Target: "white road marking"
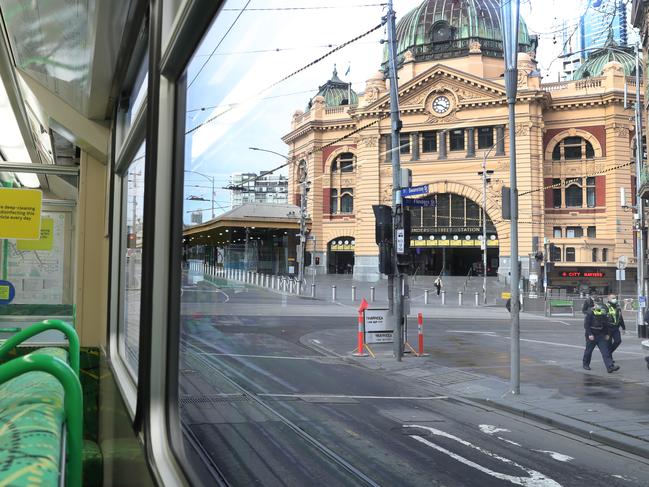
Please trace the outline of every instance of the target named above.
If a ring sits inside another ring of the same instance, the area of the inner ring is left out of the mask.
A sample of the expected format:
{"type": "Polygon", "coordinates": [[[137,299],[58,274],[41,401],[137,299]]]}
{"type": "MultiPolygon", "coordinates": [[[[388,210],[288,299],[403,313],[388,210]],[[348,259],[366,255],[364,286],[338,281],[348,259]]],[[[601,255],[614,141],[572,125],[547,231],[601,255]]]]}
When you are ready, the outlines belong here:
{"type": "Polygon", "coordinates": [[[492,435],[499,432],[509,432],[510,430],[502,428],[497,427],[492,425],[484,424],[480,424],[479,427],[482,432],[487,434],[492,435]]]}
{"type": "Polygon", "coordinates": [[[461,333],[474,334],[491,335],[495,336],[496,332],[486,331],[481,331],[461,330],[448,330],[445,332],[450,333],[461,333]]]}
{"type": "MultiPolygon", "coordinates": [[[[230,296],[221,289],[215,284],[208,280],[207,281],[206,281],[203,282],[207,282],[210,285],[216,288],[216,292],[220,293],[224,295],[226,300],[224,301],[226,302],[220,304],[223,304],[229,302],[230,298],[230,296]]],[[[235,293],[237,292],[235,288],[235,293]]]]}
{"type": "Polygon", "coordinates": [[[574,458],[563,454],[551,451],[545,450],[531,450],[542,453],[546,453],[550,456],[555,460],[562,462],[568,462],[572,460],[574,460],[574,458]]]}
{"type": "Polygon", "coordinates": [[[265,355],[243,354],[225,353],[211,352],[207,352],[204,351],[200,352],[195,352],[200,355],[216,356],[233,357],[248,358],[271,359],[296,360],[314,360],[326,358],[322,356],[281,356],[265,355]]]}
{"type": "Polygon", "coordinates": [[[362,395],[347,395],[325,394],[284,394],[262,393],[256,395],[262,397],[273,397],[300,398],[313,399],[317,398],[332,399],[370,399],[393,400],[433,400],[448,399],[448,396],[384,396],[362,395]]]}
{"type": "Polygon", "coordinates": [[[498,479],[508,481],[513,484],[525,487],[562,487],[559,483],[534,470],[525,467],[507,458],[500,456],[443,431],[431,427],[412,424],[413,425],[402,425],[406,428],[417,428],[425,430],[435,435],[456,441],[462,445],[472,448],[489,457],[518,468],[526,472],[527,477],[509,475],[494,471],[472,461],[448,450],[418,435],[411,435],[412,438],[436,450],[445,454],[458,461],[479,471],[498,479]]]}
{"type": "Polygon", "coordinates": [[[311,341],[317,344],[320,344],[321,343],[320,340],[314,339],[311,340],[311,341]]]}
{"type": "Polygon", "coordinates": [[[522,445],[516,442],[506,439],[502,437],[498,436],[497,438],[502,441],[519,447],[522,447],[522,445]]]}

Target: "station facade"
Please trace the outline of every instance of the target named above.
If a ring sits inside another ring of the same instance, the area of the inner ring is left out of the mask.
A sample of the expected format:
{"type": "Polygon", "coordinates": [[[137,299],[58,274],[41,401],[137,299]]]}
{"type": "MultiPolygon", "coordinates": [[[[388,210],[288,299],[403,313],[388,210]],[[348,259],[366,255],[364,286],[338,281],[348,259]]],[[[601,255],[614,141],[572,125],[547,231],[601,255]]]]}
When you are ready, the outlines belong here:
{"type": "MultiPolygon", "coordinates": [[[[465,275],[473,270],[482,273],[482,217],[487,219],[488,273],[507,277],[511,265],[509,223],[501,217],[501,188],[509,185],[509,129],[498,9],[496,1],[450,2],[427,0],[400,19],[397,26],[400,117],[403,123],[399,148],[390,147],[390,106],[385,57],[380,71],[368,78],[364,92],[356,94],[334,74],[307,105],[307,110],[294,112],[290,132],[283,137],[293,162],[289,177],[289,201],[298,204],[301,197],[301,178],[309,182],[307,206],[317,244],[318,272],[352,272],[356,279],[379,280],[373,205],[393,202],[391,154],[399,150],[401,167],[412,169],[413,185],[428,185],[429,194],[423,196],[436,202],[434,207],[412,208],[411,249],[414,273],[433,275],[465,275]],[[492,172],[486,193],[486,213],[483,208],[482,160],[492,172]]],[[[536,42],[522,20],[519,31],[518,92],[516,103],[516,137],[519,204],[519,244],[522,275],[534,286],[543,278],[536,255],[548,243],[555,243],[555,268],[549,273],[550,284],[570,288],[589,286],[602,293],[615,287],[615,268],[618,257],[627,256],[627,280],[635,277],[633,212],[621,207],[623,191],[630,206],[635,189],[633,141],[634,131],[632,103],[625,108],[625,90],[630,101],[635,96],[634,50],[611,43],[591,55],[572,81],[542,84],[535,57],[536,42]]]]}

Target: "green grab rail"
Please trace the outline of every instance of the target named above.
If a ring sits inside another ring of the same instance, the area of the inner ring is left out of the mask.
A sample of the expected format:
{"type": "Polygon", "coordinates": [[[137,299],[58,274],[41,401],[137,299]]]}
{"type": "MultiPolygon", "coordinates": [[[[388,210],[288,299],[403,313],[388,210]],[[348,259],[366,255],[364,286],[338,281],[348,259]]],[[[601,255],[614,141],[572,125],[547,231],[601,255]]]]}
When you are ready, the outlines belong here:
{"type": "Polygon", "coordinates": [[[80,345],[78,335],[72,326],[68,323],[61,320],[52,319],[32,324],[4,341],[0,346],[0,359],[7,354],[7,353],[26,340],[42,332],[54,329],[60,331],[65,334],[68,339],[69,345],[69,358],[70,366],[78,378],[79,377],[80,369],[80,345]]]}
{"type": "Polygon", "coordinates": [[[24,356],[18,357],[0,366],[0,384],[8,381],[25,373],[38,371],[53,375],[60,383],[64,390],[64,406],[67,435],[67,465],[66,486],[71,487],[82,487],[83,420],[83,398],[81,385],[78,377],[69,365],[59,358],[43,354],[31,353],[24,356]]]}

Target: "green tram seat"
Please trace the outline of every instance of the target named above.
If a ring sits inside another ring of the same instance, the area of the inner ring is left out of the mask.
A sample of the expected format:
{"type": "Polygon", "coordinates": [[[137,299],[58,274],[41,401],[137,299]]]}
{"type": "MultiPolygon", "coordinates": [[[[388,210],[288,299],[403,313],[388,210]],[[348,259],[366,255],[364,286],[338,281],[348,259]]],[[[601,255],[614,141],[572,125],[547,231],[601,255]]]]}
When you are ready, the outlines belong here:
{"type": "Polygon", "coordinates": [[[58,320],[47,320],[24,329],[0,345],[0,358],[30,337],[47,330],[56,329],[63,332],[68,338],[69,346],[68,351],[60,348],[42,348],[26,355],[20,356],[0,365],[0,485],[23,486],[29,485],[58,486],[65,472],[65,486],[80,487],[82,482],[83,420],[83,399],[79,375],[79,341],[73,326],[58,320]],[[67,451],[63,453],[64,444],[67,451]]]}

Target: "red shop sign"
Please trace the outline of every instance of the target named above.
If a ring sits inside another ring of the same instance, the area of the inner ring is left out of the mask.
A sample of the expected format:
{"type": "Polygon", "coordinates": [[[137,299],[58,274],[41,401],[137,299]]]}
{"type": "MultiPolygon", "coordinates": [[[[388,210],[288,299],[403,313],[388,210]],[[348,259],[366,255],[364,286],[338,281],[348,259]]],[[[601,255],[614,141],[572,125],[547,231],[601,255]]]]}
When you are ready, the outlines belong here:
{"type": "Polygon", "coordinates": [[[563,271],[561,274],[562,277],[580,277],[597,278],[601,278],[605,277],[605,273],[603,272],[591,272],[571,271],[563,271]]]}

